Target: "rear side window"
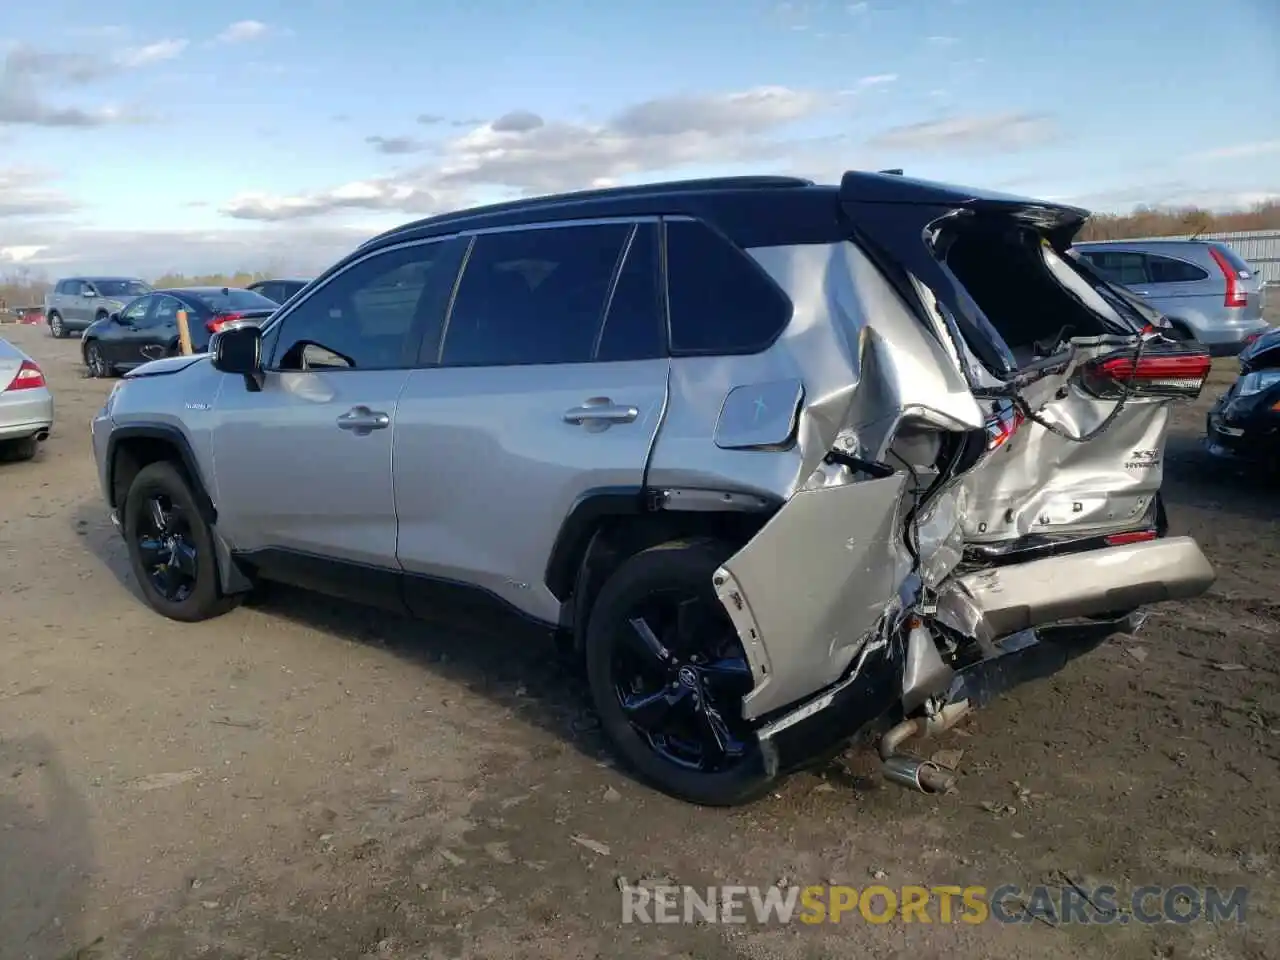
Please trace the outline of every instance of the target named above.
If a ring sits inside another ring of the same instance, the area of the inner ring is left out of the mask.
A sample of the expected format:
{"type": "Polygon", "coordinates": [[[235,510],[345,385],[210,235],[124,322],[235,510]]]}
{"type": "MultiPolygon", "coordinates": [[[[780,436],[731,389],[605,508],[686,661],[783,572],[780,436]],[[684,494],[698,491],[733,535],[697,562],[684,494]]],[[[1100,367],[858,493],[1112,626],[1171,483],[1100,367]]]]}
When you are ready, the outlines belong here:
{"type": "Polygon", "coordinates": [[[745,354],[764,350],[778,337],[791,318],[793,307],[788,297],[748,255],[704,223],[696,221],[671,221],[666,224],[667,288],[671,350],[673,354],[745,354]]]}
{"type": "Polygon", "coordinates": [[[1147,269],[1152,283],[1171,283],[1192,282],[1208,279],[1209,273],[1200,268],[1184,261],[1162,256],[1147,254],[1147,269]]]}
{"type": "Polygon", "coordinates": [[[634,230],[630,223],[614,223],[505,232],[476,236],[448,321],[441,361],[444,366],[548,364],[588,362],[593,358],[609,294],[625,243],[634,230]]]}

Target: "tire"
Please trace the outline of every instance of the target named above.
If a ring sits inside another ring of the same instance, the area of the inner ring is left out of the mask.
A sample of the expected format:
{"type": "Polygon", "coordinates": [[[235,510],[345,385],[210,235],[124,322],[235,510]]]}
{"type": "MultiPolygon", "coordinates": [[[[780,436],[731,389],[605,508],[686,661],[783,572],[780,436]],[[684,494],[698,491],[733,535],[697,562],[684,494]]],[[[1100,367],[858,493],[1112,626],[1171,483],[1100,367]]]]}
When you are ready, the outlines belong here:
{"type": "Polygon", "coordinates": [[[0,462],[19,462],[33,459],[37,454],[39,442],[33,437],[19,439],[0,442],[0,462]]]}
{"type": "Polygon", "coordinates": [[[200,512],[188,481],[176,465],[168,461],[158,461],[143,467],[134,479],[125,498],[122,525],[132,570],[145,600],[152,609],[170,619],[182,622],[197,622],[223,615],[239,605],[240,595],[226,596],[221,593],[212,532],[200,512]],[[169,551],[150,549],[144,552],[143,541],[163,544],[163,535],[157,537],[151,503],[154,499],[168,511],[172,531],[180,535],[182,547],[169,545],[169,551]],[[163,592],[160,587],[161,575],[154,571],[169,565],[170,571],[163,579],[171,583],[181,580],[186,589],[163,592]],[[187,555],[192,569],[181,570],[174,566],[179,561],[167,559],[187,555]]]}
{"type": "MultiPolygon", "coordinates": [[[[604,585],[592,606],[585,639],[586,668],[590,691],[603,730],[612,748],[629,767],[660,791],[678,799],[706,806],[726,807],[749,803],[767,793],[775,777],[768,772],[758,740],[740,718],[740,698],[708,698],[722,708],[719,713],[731,726],[740,755],[717,768],[695,769],[676,761],[655,743],[655,736],[633,723],[624,709],[617,671],[623,667],[636,634],[630,626],[636,611],[666,595],[695,597],[703,616],[712,616],[701,633],[725,638],[740,655],[741,650],[731,624],[715,596],[712,580],[715,571],[734,551],[729,545],[709,540],[671,542],[644,550],[625,560],[604,585]]],[[[666,684],[656,681],[651,688],[636,694],[632,702],[666,693],[666,684]]],[[[746,691],[751,687],[749,670],[742,679],[746,691]]],[[[681,675],[687,666],[676,669],[673,675],[681,675]]],[[[679,652],[680,645],[672,642],[672,650],[679,652]]],[[[669,686],[678,691],[678,680],[669,686]]],[[[717,660],[707,666],[729,661],[717,660]]]]}
{"type": "Polygon", "coordinates": [[[102,356],[100,347],[96,340],[89,340],[84,347],[84,361],[90,378],[108,378],[114,375],[114,369],[102,356]]]}
{"type": "Polygon", "coordinates": [[[67,336],[67,332],[64,321],[59,314],[55,312],[48,315],[48,320],[51,336],[56,339],[62,339],[67,336]]]}

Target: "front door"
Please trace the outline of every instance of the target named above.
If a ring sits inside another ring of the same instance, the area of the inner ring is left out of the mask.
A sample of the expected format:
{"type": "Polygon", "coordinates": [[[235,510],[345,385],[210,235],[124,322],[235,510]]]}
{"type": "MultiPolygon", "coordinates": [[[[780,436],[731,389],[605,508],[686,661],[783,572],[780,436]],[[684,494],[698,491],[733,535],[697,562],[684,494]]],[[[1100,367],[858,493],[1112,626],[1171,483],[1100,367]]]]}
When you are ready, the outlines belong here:
{"type": "MultiPolygon", "coordinates": [[[[475,586],[543,622],[556,622],[561,604],[546,583],[549,556],[567,516],[585,496],[605,491],[640,494],[649,452],[664,410],[668,368],[658,302],[656,224],[617,222],[481,234],[474,239],[439,349],[428,337],[422,365],[410,374],[398,410],[394,479],[399,520],[399,558],[407,574],[475,586]]],[[[412,575],[406,581],[406,600],[416,613],[433,616],[436,593],[412,575]]]]}
{"type": "Polygon", "coordinates": [[[266,574],[366,602],[395,605],[400,595],[395,496],[392,483],[392,446],[398,430],[398,401],[416,357],[422,323],[432,310],[443,311],[439,290],[451,288],[453,275],[438,259],[445,244],[425,244],[376,253],[347,267],[285,313],[264,332],[263,355],[267,369],[261,391],[249,391],[241,377],[225,376],[217,400],[213,444],[220,531],[266,574]]]}

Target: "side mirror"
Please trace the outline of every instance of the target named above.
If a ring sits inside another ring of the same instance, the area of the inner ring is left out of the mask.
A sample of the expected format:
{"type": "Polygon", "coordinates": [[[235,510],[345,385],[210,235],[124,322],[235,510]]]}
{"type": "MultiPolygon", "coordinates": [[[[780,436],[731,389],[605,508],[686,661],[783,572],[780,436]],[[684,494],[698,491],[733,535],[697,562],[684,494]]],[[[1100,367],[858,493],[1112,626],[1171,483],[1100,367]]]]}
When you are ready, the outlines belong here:
{"type": "Polygon", "coordinates": [[[244,376],[246,388],[252,392],[261,390],[263,379],[261,351],[261,330],[255,324],[241,327],[233,327],[220,331],[213,336],[209,349],[212,354],[212,366],[222,372],[244,376]]]}
{"type": "Polygon", "coordinates": [[[113,312],[108,317],[109,321],[116,323],[121,323],[121,316],[119,312],[113,312]]]}
{"type": "Polygon", "coordinates": [[[84,288],[82,291],[82,296],[86,298],[94,298],[98,297],[97,291],[91,288],[84,288]]]}

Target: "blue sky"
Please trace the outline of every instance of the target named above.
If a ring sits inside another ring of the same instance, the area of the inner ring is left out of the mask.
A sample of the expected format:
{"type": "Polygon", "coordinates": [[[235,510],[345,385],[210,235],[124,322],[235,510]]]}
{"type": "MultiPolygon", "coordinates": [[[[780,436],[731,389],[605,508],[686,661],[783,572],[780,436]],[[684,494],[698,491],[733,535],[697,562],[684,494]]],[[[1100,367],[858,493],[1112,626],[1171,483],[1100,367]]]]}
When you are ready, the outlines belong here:
{"type": "Polygon", "coordinates": [[[1210,7],[1187,0],[884,0],[780,3],[775,0],[430,0],[258,0],[192,7],[150,0],[47,0],[38,4],[6,4],[0,36],[0,271],[16,261],[38,270],[109,269],[141,273],[262,266],[294,272],[316,270],[374,230],[432,212],[499,197],[609,183],[723,172],[786,172],[828,179],[851,167],[905,166],[909,173],[1118,210],[1138,203],[1231,206],[1280,194],[1280,5],[1273,0],[1219,0],[1210,7]]]}

